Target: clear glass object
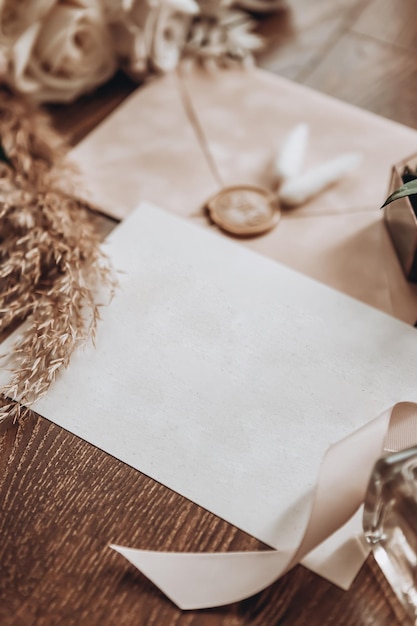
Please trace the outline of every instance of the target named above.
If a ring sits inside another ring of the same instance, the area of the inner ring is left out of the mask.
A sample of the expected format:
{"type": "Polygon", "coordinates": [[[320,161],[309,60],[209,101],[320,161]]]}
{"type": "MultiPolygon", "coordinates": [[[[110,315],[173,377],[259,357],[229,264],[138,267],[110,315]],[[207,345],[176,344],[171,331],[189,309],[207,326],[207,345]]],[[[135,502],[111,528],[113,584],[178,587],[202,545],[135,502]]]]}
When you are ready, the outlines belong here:
{"type": "Polygon", "coordinates": [[[371,476],[365,501],[363,520],[363,526],[366,539],[371,546],[376,560],[395,593],[410,617],[410,623],[417,625],[417,447],[416,447],[380,458],[375,465],[371,476]]]}

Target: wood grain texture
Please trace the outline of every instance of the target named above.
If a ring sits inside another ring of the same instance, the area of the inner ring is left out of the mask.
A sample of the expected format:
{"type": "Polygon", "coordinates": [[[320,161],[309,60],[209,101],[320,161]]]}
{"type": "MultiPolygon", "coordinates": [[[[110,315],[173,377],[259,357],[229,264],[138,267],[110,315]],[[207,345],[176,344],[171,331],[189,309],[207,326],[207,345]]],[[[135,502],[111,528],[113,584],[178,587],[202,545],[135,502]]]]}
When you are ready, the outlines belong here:
{"type": "Polygon", "coordinates": [[[340,0],[336,2],[329,0],[291,0],[292,11],[282,11],[262,21],[258,31],[265,39],[265,47],[258,55],[258,62],[263,68],[299,82],[303,82],[303,78],[326,56],[327,52],[338,38],[357,17],[367,0],[340,0]]]}
{"type": "Polygon", "coordinates": [[[355,24],[352,26],[354,31],[388,44],[402,48],[412,57],[417,51],[417,35],[416,12],[416,4],[414,0],[375,0],[364,8],[355,24]]]}
{"type": "Polygon", "coordinates": [[[403,124],[416,128],[417,74],[416,44],[417,40],[417,4],[411,0],[372,0],[356,7],[337,36],[322,58],[302,76],[302,82],[313,88],[403,124]]]}
{"type": "Polygon", "coordinates": [[[390,48],[379,41],[353,32],[347,32],[339,39],[325,59],[306,77],[305,84],[319,90],[383,116],[415,128],[417,123],[415,110],[417,99],[417,65],[411,56],[402,49],[390,48]]]}
{"type": "MultiPolygon", "coordinates": [[[[348,592],[344,592],[299,566],[263,592],[246,601],[218,609],[196,612],[181,612],[127,562],[107,547],[110,542],[151,549],[197,550],[251,550],[264,548],[259,542],[159,484],[44,419],[33,415],[22,425],[2,424],[0,431],[0,625],[4,626],[175,626],[394,626],[406,623],[404,613],[371,556],[348,592]]],[[[290,10],[264,20],[260,28],[267,40],[267,47],[259,57],[259,65],[330,94],[417,128],[417,63],[415,52],[417,37],[417,5],[414,0],[289,0],[290,10]]],[[[51,119],[65,142],[74,145],[99,123],[136,87],[120,74],[94,94],[84,97],[69,107],[48,107],[51,119]]],[[[105,219],[97,218],[98,227],[103,234],[113,226],[105,219]]]]}
{"type": "Polygon", "coordinates": [[[224,626],[277,624],[322,626],[338,624],[360,626],[372,623],[387,626],[396,622],[394,612],[381,593],[381,585],[370,564],[366,564],[350,592],[345,593],[301,567],[295,569],[262,593],[248,600],[223,608],[197,612],[181,612],[130,565],[108,547],[109,543],[159,549],[198,551],[256,550],[264,548],[259,542],[166,488],[44,419],[32,415],[23,428],[11,426],[2,435],[3,465],[7,459],[8,471],[1,474],[2,512],[0,523],[2,575],[0,579],[0,623],[18,626],[60,624],[65,625],[96,624],[123,625],[137,624],[220,625],[224,626]]]}

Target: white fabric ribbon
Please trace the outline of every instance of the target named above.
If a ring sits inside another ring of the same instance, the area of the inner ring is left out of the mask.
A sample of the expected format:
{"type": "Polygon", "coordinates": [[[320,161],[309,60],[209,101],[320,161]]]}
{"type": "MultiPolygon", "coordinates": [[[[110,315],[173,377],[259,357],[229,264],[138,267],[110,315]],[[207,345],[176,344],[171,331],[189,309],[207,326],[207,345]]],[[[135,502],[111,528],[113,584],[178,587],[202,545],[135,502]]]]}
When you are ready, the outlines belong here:
{"type": "Polygon", "coordinates": [[[403,401],[329,448],[321,464],[315,489],[311,493],[311,513],[306,527],[301,531],[297,542],[284,551],[272,550],[253,552],[217,553],[180,553],[139,550],[115,545],[111,546],[128,560],[155,584],[181,609],[200,609],[223,605],[242,600],[260,591],[272,583],[296,564],[306,555],[345,523],[355,512],[364,500],[368,482],[375,461],[385,452],[397,451],[417,444],[417,405],[403,401]]]}

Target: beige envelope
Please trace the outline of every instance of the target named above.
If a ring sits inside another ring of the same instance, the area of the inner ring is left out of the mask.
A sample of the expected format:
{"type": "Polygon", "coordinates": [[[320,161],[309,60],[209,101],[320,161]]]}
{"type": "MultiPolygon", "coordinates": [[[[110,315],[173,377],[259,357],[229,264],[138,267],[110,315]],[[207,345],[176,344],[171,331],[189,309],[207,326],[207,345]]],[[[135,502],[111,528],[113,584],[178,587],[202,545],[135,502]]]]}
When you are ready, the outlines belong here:
{"type": "Polygon", "coordinates": [[[378,208],[387,192],[391,165],[417,150],[417,132],[258,69],[210,71],[183,65],[178,72],[155,80],[133,94],[70,154],[82,170],[87,198],[100,209],[121,220],[142,200],[150,201],[213,229],[203,210],[204,202],[225,184],[252,183],[268,187],[272,184],[271,163],[284,137],[295,124],[306,121],[310,126],[310,140],[305,168],[347,151],[360,151],[365,158],[360,169],[301,208],[284,213],[277,227],[265,235],[242,240],[243,244],[407,322],[414,323],[417,318],[417,288],[405,280],[378,208]]]}

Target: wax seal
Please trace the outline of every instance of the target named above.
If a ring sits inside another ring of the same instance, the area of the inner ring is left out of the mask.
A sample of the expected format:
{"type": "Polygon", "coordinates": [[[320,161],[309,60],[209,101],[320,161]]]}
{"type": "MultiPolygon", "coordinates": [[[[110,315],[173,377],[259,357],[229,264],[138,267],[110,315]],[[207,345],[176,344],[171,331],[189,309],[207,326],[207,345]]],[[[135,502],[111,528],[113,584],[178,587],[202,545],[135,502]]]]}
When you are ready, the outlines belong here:
{"type": "Polygon", "coordinates": [[[224,230],[235,235],[246,236],[260,234],[269,230],[277,224],[280,218],[280,213],[278,199],[271,191],[248,185],[243,185],[224,188],[207,202],[206,206],[211,220],[224,230]]]}

